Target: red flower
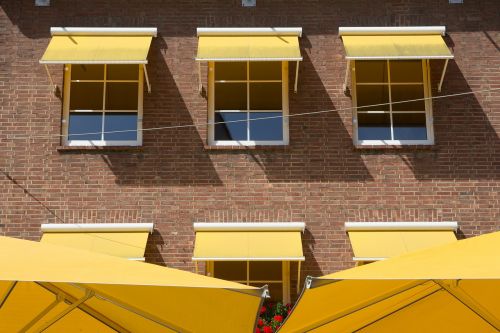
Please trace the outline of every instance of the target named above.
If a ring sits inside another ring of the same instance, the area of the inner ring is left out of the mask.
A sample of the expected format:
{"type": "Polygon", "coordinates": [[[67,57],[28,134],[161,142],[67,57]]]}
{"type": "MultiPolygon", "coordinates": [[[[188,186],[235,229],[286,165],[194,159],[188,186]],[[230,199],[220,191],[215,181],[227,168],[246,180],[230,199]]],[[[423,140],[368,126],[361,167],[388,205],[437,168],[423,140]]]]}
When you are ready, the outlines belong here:
{"type": "Polygon", "coordinates": [[[273,333],[273,329],[269,326],[264,326],[263,329],[263,333],[273,333]]]}
{"type": "Polygon", "coordinates": [[[273,317],[274,321],[275,321],[279,323],[281,323],[283,320],[283,316],[280,315],[276,315],[273,317]]]}
{"type": "Polygon", "coordinates": [[[263,320],[259,318],[258,322],[258,326],[260,327],[264,325],[264,324],[263,320]]]}
{"type": "Polygon", "coordinates": [[[258,328],[256,328],[255,333],[262,333],[260,329],[258,328]]]}
{"type": "Polygon", "coordinates": [[[289,314],[293,311],[290,309],[287,311],[287,315],[291,315],[289,314]]]}
{"type": "Polygon", "coordinates": [[[261,315],[264,314],[267,310],[265,306],[262,306],[260,310],[260,313],[261,315]]]}

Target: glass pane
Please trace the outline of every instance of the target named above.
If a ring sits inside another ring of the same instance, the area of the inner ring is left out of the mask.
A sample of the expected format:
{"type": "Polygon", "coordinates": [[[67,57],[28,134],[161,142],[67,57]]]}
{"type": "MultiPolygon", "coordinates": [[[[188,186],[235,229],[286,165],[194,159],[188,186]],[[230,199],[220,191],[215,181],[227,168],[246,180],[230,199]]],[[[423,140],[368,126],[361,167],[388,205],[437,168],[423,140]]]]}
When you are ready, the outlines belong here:
{"type": "Polygon", "coordinates": [[[214,140],[247,140],[247,112],[227,112],[221,113],[215,112],[215,122],[229,122],[224,124],[214,124],[214,140]],[[232,121],[238,121],[236,122],[230,122],[232,121]]]}
{"type": "Polygon", "coordinates": [[[426,117],[425,113],[415,114],[393,114],[394,132],[394,140],[427,140],[426,117]]]}
{"type": "Polygon", "coordinates": [[[282,281],[282,261],[266,261],[268,262],[260,261],[250,261],[250,280],[255,281],[282,281]]]}
{"type": "Polygon", "coordinates": [[[119,65],[107,65],[107,80],[137,80],[139,79],[138,75],[139,71],[139,65],[135,64],[121,64],[119,65]]]}
{"type": "Polygon", "coordinates": [[[422,60],[399,60],[397,61],[390,61],[390,68],[391,82],[423,82],[423,75],[422,60]]]}
{"type": "Polygon", "coordinates": [[[250,70],[250,80],[282,80],[282,63],[274,61],[265,61],[263,62],[249,62],[250,70]]]}
{"type": "Polygon", "coordinates": [[[215,83],[215,110],[247,110],[247,87],[246,83],[215,83]]]}
{"type": "Polygon", "coordinates": [[[221,279],[232,281],[247,281],[247,272],[246,274],[247,266],[247,262],[234,261],[214,261],[214,277],[221,279]]]}
{"type": "Polygon", "coordinates": [[[106,110],[138,110],[138,83],[107,83],[106,94],[106,110]]]}
{"type": "Polygon", "coordinates": [[[399,103],[394,104],[394,102],[411,100],[420,99],[424,99],[424,90],[423,85],[402,85],[398,86],[391,86],[391,95],[393,103],[392,108],[393,111],[425,111],[425,101],[423,100],[409,102],[399,103]]]}
{"type": "Polygon", "coordinates": [[[281,112],[250,112],[250,119],[257,119],[259,120],[250,120],[250,140],[261,141],[279,141],[283,140],[283,120],[281,112]],[[270,119],[260,119],[261,118],[272,118],[270,119]]]}
{"type": "Polygon", "coordinates": [[[355,63],[356,83],[384,83],[388,82],[387,78],[388,74],[387,67],[387,61],[364,61],[356,60],[355,63]]]}
{"type": "Polygon", "coordinates": [[[390,119],[390,114],[366,114],[358,113],[357,117],[358,121],[358,140],[391,140],[390,119]]]}
{"type": "Polygon", "coordinates": [[[282,110],[282,83],[250,83],[250,110],[282,110]]]}
{"type": "Polygon", "coordinates": [[[247,62],[215,62],[215,80],[247,80],[247,62]]]}
{"type": "Polygon", "coordinates": [[[69,129],[68,127],[69,140],[101,140],[102,124],[102,113],[96,113],[70,113],[69,118],[69,129]],[[98,133],[96,134],[85,134],[86,133],[98,133]],[[84,135],[76,135],[78,134],[82,134],[84,135]]]}
{"type": "Polygon", "coordinates": [[[103,87],[104,83],[72,82],[70,89],[70,110],[103,110],[103,87]]]}
{"type": "Polygon", "coordinates": [[[134,130],[129,132],[109,133],[104,133],[104,140],[131,141],[137,141],[137,113],[105,113],[104,132],[121,131],[134,130]]]}
{"type": "Polygon", "coordinates": [[[104,65],[92,65],[76,64],[72,64],[71,67],[71,80],[104,80],[104,65]]]}
{"type": "Polygon", "coordinates": [[[387,111],[390,109],[389,104],[389,100],[388,85],[379,85],[361,86],[357,85],[356,92],[357,107],[372,105],[378,105],[376,106],[364,107],[358,110],[363,111],[387,111]],[[383,105],[379,105],[377,104],[385,104],[383,105]]]}

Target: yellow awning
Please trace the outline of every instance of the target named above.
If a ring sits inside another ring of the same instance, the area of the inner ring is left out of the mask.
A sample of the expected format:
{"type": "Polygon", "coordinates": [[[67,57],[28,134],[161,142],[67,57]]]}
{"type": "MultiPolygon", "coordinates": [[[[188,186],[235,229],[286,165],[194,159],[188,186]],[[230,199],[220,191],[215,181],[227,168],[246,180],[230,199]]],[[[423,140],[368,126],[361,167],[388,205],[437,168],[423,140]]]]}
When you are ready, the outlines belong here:
{"type": "Polygon", "coordinates": [[[45,52],[40,61],[43,64],[147,64],[147,57],[152,39],[153,35],[145,29],[137,31],[139,29],[122,29],[100,28],[100,30],[95,29],[73,28],[74,29],[80,29],[75,32],[68,28],[60,28],[62,31],[53,32],[53,36],[45,52]],[[145,32],[141,35],[141,31],[145,32]]]}
{"type": "Polygon", "coordinates": [[[4,237],[0,237],[0,327],[2,332],[100,332],[245,332],[253,331],[265,290],[232,282],[207,277],[188,272],[146,263],[135,262],[105,255],[42,243],[4,237]]]}
{"type": "Polygon", "coordinates": [[[442,332],[498,332],[500,328],[500,258],[499,254],[500,231],[408,254],[317,278],[308,278],[305,288],[293,311],[284,324],[279,333],[297,332],[358,332],[362,333],[381,332],[406,332],[410,333],[425,332],[433,333],[442,332]]]}
{"type": "Polygon", "coordinates": [[[301,57],[298,38],[301,34],[301,28],[250,28],[246,29],[216,28],[198,28],[198,34],[199,38],[197,55],[196,60],[201,61],[302,61],[301,57]]]}
{"type": "Polygon", "coordinates": [[[457,240],[453,231],[445,230],[434,231],[432,230],[424,231],[418,230],[404,231],[397,230],[393,231],[352,231],[348,232],[354,254],[356,260],[362,260],[363,258],[382,259],[388,258],[438,245],[450,243],[457,240]]]}
{"type": "Polygon", "coordinates": [[[149,234],[152,230],[152,224],[81,224],[77,225],[73,224],[46,224],[42,226],[43,236],[41,242],[64,246],[135,260],[144,260],[144,254],[149,234]]]}
{"type": "MultiPolygon", "coordinates": [[[[196,231],[193,260],[198,261],[303,261],[304,259],[300,230],[265,230],[258,231],[250,229],[246,230],[238,230],[238,226],[233,226],[238,224],[245,228],[246,223],[234,223],[232,228],[229,227],[225,230],[209,230],[205,229],[196,231]]],[[[255,223],[253,225],[257,225],[260,223],[255,223]]]]}

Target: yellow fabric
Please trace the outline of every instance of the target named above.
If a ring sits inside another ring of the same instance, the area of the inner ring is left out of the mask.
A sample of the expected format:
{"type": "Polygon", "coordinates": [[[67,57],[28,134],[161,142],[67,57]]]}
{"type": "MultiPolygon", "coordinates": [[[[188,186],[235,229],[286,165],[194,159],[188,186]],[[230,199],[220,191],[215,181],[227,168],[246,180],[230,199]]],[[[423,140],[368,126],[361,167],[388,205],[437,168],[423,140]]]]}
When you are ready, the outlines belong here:
{"type": "Polygon", "coordinates": [[[456,237],[453,231],[415,231],[349,231],[348,233],[355,257],[362,258],[387,258],[431,247],[449,243],[456,241],[456,237]]]}
{"type": "Polygon", "coordinates": [[[295,332],[415,332],[496,332],[500,327],[500,255],[499,257],[500,231],[404,255],[394,258],[327,275],[312,281],[312,287],[305,289],[293,312],[284,325],[280,333],[295,332]],[[469,309],[473,308],[480,316],[469,309]]]}
{"type": "Polygon", "coordinates": [[[298,36],[200,36],[198,46],[197,60],[206,61],[240,60],[241,61],[250,60],[274,60],[278,61],[283,60],[302,60],[299,47],[298,36]]]}
{"type": "Polygon", "coordinates": [[[202,258],[207,258],[207,260],[221,260],[231,258],[243,260],[247,259],[252,260],[267,260],[271,259],[280,260],[300,260],[303,256],[301,237],[301,231],[198,231],[196,234],[193,259],[202,258]]]}
{"type": "Polygon", "coordinates": [[[45,233],[42,237],[41,242],[64,246],[106,254],[126,258],[143,258],[149,233],[147,232],[110,232],[74,233],[76,232],[64,233],[59,232],[55,233],[45,233]]]}
{"type": "Polygon", "coordinates": [[[342,36],[342,38],[345,49],[347,59],[412,59],[453,58],[453,56],[448,48],[441,35],[369,35],[362,36],[342,36]]]}
{"type": "MultiPolygon", "coordinates": [[[[173,330],[187,332],[252,332],[261,300],[261,290],[253,287],[150,264],[125,260],[120,258],[43,243],[32,242],[4,237],[0,238],[0,303],[13,280],[18,282],[0,309],[1,332],[17,332],[56,298],[48,289],[61,291],[77,300],[84,295],[83,287],[95,291],[96,295],[85,302],[76,312],[64,317],[50,328],[49,332],[106,332],[110,331],[83,312],[88,308],[131,332],[169,332],[173,330]],[[138,313],[143,313],[155,321],[141,317],[138,313]],[[81,317],[85,317],[86,324],[81,321],[81,317]],[[157,322],[168,325],[169,329],[157,322]],[[86,325],[80,331],[76,329],[86,325]],[[126,310],[133,307],[134,311],[126,310]]],[[[45,316],[36,327],[40,326],[69,305],[66,303],[60,303],[45,316]]]]}
{"type": "Polygon", "coordinates": [[[90,63],[100,64],[117,63],[147,63],[147,56],[151,42],[152,36],[105,36],[58,35],[53,36],[40,62],[45,63],[75,64],[90,63]]]}

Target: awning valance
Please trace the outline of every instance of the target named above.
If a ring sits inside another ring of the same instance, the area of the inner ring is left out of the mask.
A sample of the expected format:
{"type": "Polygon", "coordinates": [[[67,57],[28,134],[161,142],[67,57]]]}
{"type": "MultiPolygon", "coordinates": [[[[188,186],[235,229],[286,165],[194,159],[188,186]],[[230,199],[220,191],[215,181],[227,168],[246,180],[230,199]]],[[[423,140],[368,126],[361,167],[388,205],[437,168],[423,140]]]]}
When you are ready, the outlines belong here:
{"type": "Polygon", "coordinates": [[[196,234],[193,258],[194,261],[303,261],[304,257],[302,249],[301,233],[304,229],[304,223],[195,223],[194,227],[196,234]]]}
{"type": "Polygon", "coordinates": [[[425,59],[450,59],[454,58],[442,37],[445,31],[444,27],[369,27],[363,28],[345,27],[341,27],[338,32],[342,39],[345,49],[347,60],[378,60],[387,59],[392,60],[425,59]]]}
{"type": "Polygon", "coordinates": [[[148,236],[153,230],[153,223],[122,223],[118,224],[104,223],[98,224],[42,224],[41,228],[44,233],[41,240],[43,242],[101,253],[133,260],[144,260],[144,254],[148,236]]]}
{"type": "Polygon", "coordinates": [[[301,61],[302,59],[300,52],[298,37],[300,37],[302,32],[302,28],[197,28],[198,39],[198,52],[196,58],[199,61],[301,61]]]}
{"type": "Polygon", "coordinates": [[[52,38],[45,52],[40,61],[43,64],[147,64],[147,57],[152,39],[156,34],[156,28],[51,28],[52,38]]]}
{"type": "Polygon", "coordinates": [[[355,261],[375,261],[397,256],[402,254],[456,241],[456,237],[453,231],[457,229],[457,222],[374,222],[370,223],[358,222],[348,222],[345,226],[353,249],[355,261]]]}

